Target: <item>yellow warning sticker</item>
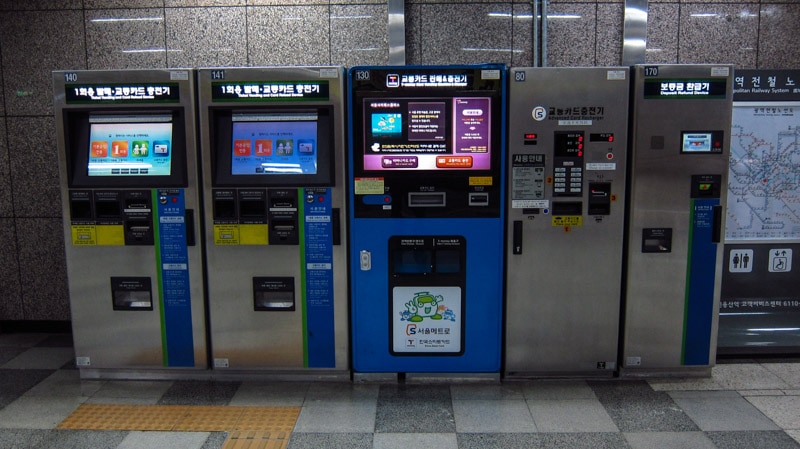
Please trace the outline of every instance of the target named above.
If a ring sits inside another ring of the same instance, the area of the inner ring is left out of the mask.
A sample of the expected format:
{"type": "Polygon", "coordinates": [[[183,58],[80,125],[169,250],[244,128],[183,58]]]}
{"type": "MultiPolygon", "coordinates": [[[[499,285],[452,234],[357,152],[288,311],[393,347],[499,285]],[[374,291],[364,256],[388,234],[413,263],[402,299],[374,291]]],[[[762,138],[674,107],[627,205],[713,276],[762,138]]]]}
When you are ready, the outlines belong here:
{"type": "Polygon", "coordinates": [[[96,228],[97,246],[124,246],[125,242],[124,225],[97,225],[96,228]]]}
{"type": "Polygon", "coordinates": [[[239,245],[239,225],[235,224],[226,224],[224,225],[214,225],[214,241],[215,245],[239,245]]]}
{"type": "Polygon", "coordinates": [[[356,195],[377,194],[381,195],[385,193],[384,188],[384,178],[356,178],[355,181],[354,191],[356,195]]]}
{"type": "Polygon", "coordinates": [[[582,216],[552,216],[552,226],[556,227],[571,226],[582,226],[582,216]]]}
{"type": "Polygon", "coordinates": [[[97,239],[95,225],[72,225],[71,228],[72,242],[73,246],[93,246],[97,245],[97,239]]]}
{"type": "Polygon", "coordinates": [[[239,226],[239,245],[268,245],[268,224],[243,224],[239,226]]]}
{"type": "Polygon", "coordinates": [[[469,186],[489,186],[493,185],[493,179],[491,176],[487,176],[481,177],[474,176],[469,178],[469,186]]]}

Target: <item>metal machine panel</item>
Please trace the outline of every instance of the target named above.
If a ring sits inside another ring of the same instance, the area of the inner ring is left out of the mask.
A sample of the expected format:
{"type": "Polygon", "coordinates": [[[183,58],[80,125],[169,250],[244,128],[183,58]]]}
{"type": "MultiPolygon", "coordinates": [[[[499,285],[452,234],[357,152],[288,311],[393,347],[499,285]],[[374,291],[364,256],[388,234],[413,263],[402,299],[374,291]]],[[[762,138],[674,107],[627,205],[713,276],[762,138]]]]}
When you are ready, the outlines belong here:
{"type": "Polygon", "coordinates": [[[256,371],[275,375],[308,373],[315,376],[349,376],[348,363],[346,249],[340,238],[346,222],[340,211],[344,210],[344,69],[340,67],[261,67],[253,68],[203,68],[198,70],[200,136],[203,161],[204,217],[211,349],[214,368],[221,373],[256,371]]]}
{"type": "Polygon", "coordinates": [[[61,71],[53,73],[67,268],[76,363],[84,377],[119,377],[128,372],[207,369],[202,252],[196,239],[200,227],[194,215],[199,208],[195,132],[195,94],[192,70],[184,69],[157,70],[95,71],[61,71]]]}
{"type": "Polygon", "coordinates": [[[628,99],[630,82],[629,67],[604,68],[511,68],[510,76],[508,224],[506,299],[507,303],[505,363],[506,376],[585,375],[609,376],[616,371],[620,311],[627,160],[628,99]]]}
{"type": "Polygon", "coordinates": [[[721,214],[725,204],[729,153],[733,69],[725,65],[640,65],[635,67],[632,127],[632,168],[625,309],[623,370],[627,375],[649,371],[706,370],[715,363],[722,248],[719,244],[722,225],[721,214]]]}

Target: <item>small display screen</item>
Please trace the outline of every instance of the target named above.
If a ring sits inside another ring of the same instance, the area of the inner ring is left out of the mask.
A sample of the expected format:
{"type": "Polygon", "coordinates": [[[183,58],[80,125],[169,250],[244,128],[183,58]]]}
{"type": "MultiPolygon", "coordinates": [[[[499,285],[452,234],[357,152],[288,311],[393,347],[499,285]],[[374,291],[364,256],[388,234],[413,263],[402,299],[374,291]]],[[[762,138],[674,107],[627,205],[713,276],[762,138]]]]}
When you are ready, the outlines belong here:
{"type": "Polygon", "coordinates": [[[711,152],[711,133],[684,133],[682,140],[682,147],[684,152],[711,152]]]}
{"type": "Polygon", "coordinates": [[[274,121],[233,121],[232,128],[231,175],[259,175],[263,174],[280,175],[308,175],[317,173],[317,120],[286,121],[276,120],[274,121]]]}
{"type": "Polygon", "coordinates": [[[453,98],[401,98],[371,99],[364,102],[364,170],[487,170],[491,168],[491,97],[457,97],[453,98]]]}
{"type": "Polygon", "coordinates": [[[700,131],[698,132],[682,132],[681,145],[681,153],[722,153],[722,133],[718,131],[700,131]]]}
{"type": "Polygon", "coordinates": [[[89,141],[88,176],[171,176],[171,161],[173,149],[173,123],[115,123],[91,123],[89,141]]]}

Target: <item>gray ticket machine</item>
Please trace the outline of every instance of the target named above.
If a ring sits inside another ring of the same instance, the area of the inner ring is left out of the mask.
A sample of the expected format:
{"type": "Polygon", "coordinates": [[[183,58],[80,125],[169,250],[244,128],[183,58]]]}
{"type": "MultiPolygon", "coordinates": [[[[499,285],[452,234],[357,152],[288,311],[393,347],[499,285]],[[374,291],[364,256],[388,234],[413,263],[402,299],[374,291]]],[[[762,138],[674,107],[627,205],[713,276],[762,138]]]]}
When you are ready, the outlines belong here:
{"type": "Polygon", "coordinates": [[[290,67],[282,68],[206,68],[198,70],[200,136],[203,161],[204,218],[211,348],[214,369],[223,372],[257,371],[278,376],[285,373],[349,378],[347,324],[347,271],[345,247],[342,243],[344,197],[344,69],[340,67],[290,67]]]}
{"type": "Polygon", "coordinates": [[[507,322],[505,340],[505,375],[510,377],[566,375],[611,376],[617,368],[627,161],[628,100],[630,84],[629,67],[609,67],[605,68],[511,68],[509,94],[508,222],[507,263],[507,322]]]}
{"type": "Polygon", "coordinates": [[[707,375],[715,362],[723,246],[721,242],[728,173],[732,103],[733,67],[725,65],[641,65],[635,67],[634,81],[632,140],[632,172],[625,311],[623,373],[627,375],[683,372],[707,375]]]}
{"type": "Polygon", "coordinates": [[[195,131],[195,97],[193,71],[184,69],[104,71],[66,71],[53,73],[57,137],[61,181],[67,268],[76,363],[83,377],[126,376],[140,371],[202,369],[208,368],[201,251],[197,213],[199,205],[195,131]]]}

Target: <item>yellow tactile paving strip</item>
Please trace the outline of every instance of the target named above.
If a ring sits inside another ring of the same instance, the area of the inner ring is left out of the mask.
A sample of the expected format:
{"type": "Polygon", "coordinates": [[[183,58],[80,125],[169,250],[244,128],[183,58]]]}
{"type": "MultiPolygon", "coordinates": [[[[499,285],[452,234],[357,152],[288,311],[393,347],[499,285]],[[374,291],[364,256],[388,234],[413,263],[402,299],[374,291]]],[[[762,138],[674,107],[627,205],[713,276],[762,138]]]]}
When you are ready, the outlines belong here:
{"type": "Polygon", "coordinates": [[[146,405],[83,404],[58,425],[57,429],[155,431],[170,431],[201,432],[224,431],[230,433],[222,449],[278,449],[285,448],[300,412],[300,407],[256,407],[210,406],[146,405]]]}

